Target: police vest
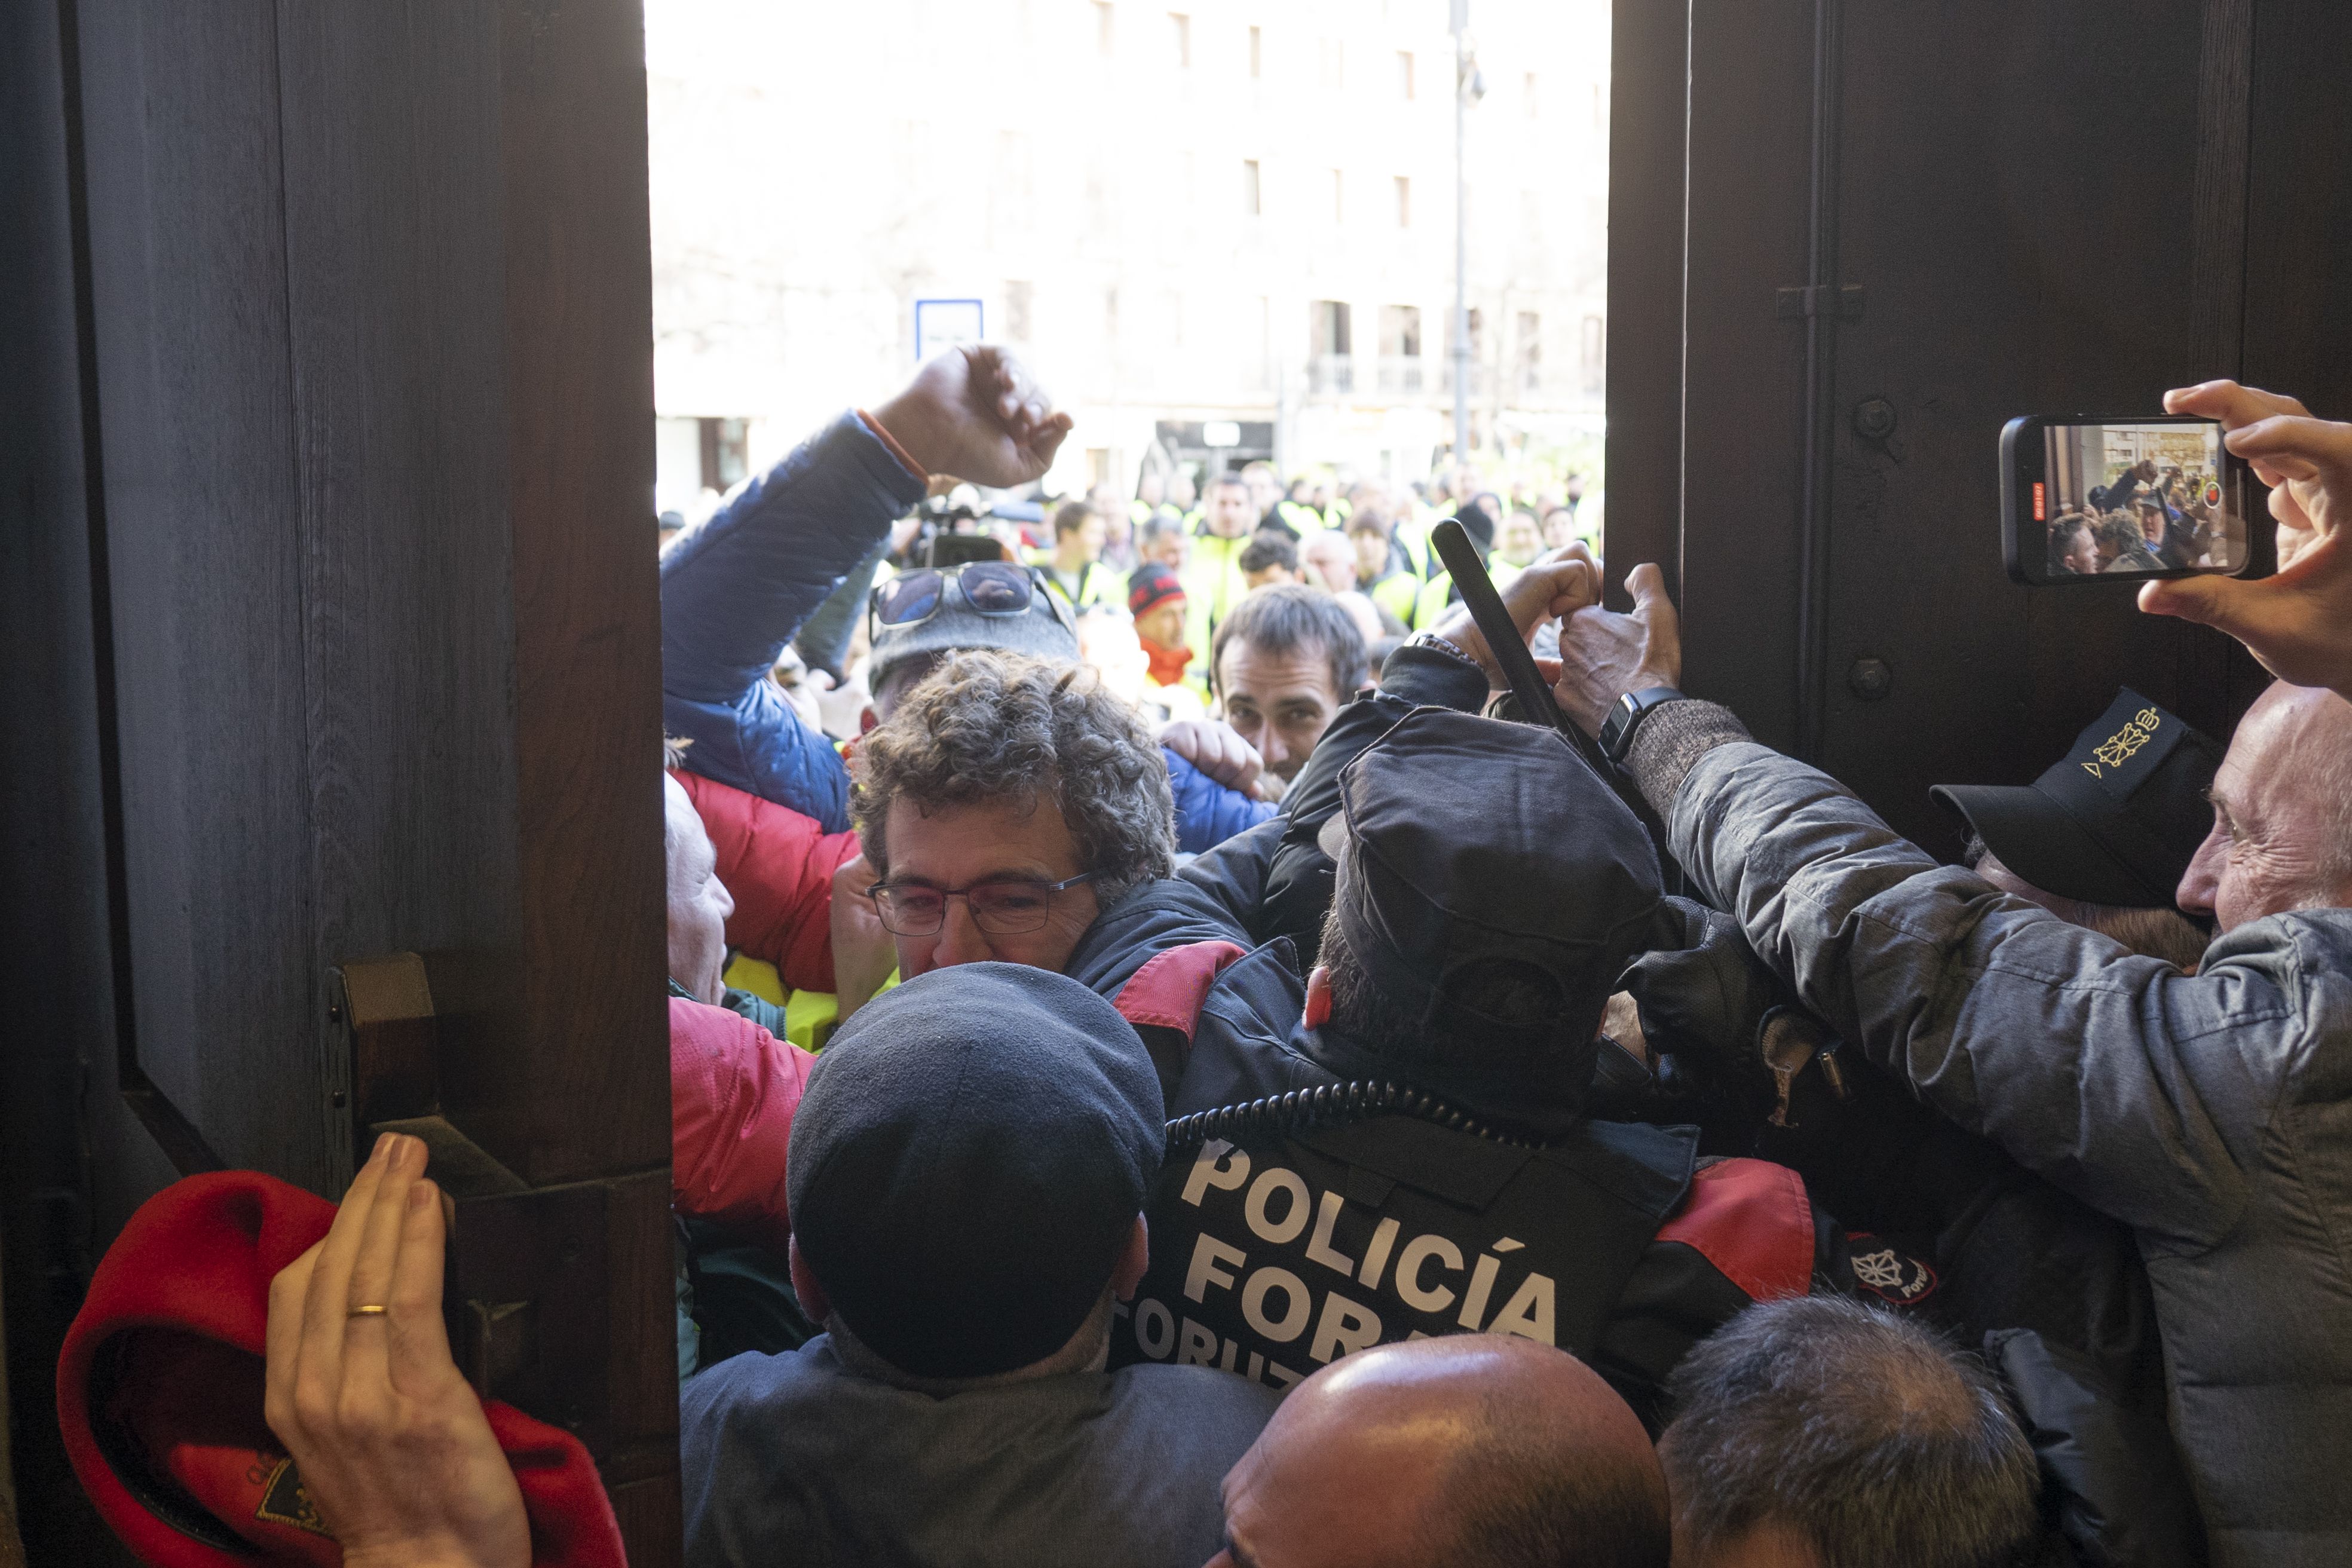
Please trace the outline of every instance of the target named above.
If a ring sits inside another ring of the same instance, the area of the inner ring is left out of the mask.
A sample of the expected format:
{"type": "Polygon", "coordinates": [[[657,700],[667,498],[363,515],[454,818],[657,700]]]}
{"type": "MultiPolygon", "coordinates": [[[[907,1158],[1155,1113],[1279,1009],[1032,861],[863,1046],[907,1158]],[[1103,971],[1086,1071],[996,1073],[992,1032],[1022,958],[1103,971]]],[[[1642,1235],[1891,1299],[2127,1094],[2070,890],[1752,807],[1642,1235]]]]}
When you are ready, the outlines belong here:
{"type": "Polygon", "coordinates": [[[1543,1145],[1506,1136],[1425,1093],[1394,1084],[1352,1081],[1186,1116],[1171,1124],[1169,1157],[1148,1207],[1151,1263],[1134,1299],[1113,1324],[1111,1366],[1154,1361],[1214,1365],[1278,1388],[1289,1386],[1339,1355],[1382,1342],[1468,1331],[1514,1333],[1589,1356],[1643,1253],[1690,1186],[1696,1132],[1626,1123],[1583,1122],[1560,1141],[1543,1145]]]}

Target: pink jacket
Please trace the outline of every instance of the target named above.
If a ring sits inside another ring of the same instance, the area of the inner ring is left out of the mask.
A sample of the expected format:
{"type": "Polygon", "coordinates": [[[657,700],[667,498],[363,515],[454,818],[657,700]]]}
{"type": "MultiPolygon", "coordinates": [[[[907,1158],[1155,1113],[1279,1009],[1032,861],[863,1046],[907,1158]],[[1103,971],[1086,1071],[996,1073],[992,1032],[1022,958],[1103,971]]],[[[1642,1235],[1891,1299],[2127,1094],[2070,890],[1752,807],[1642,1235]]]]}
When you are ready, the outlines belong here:
{"type": "Polygon", "coordinates": [[[673,1118],[673,1205],[677,1212],[726,1224],[782,1253],[791,1231],[785,1177],[791,1122],[815,1058],[728,1009],[675,997],[669,1000],[673,1118]]]}

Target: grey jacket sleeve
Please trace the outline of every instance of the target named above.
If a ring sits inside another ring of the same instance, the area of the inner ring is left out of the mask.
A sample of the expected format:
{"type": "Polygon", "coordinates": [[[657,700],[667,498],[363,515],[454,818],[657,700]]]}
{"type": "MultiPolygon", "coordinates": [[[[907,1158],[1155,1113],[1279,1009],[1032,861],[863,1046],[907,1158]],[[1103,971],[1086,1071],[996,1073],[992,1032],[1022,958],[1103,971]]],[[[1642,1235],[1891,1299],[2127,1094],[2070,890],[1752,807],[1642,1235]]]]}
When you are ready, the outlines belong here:
{"type": "Polygon", "coordinates": [[[2299,1013],[2320,1005],[2316,992],[2297,981],[2295,916],[2254,922],[2216,943],[2196,978],[1996,891],[1964,870],[1937,865],[1821,772],[1720,731],[1712,745],[1674,763],[1683,773],[1666,812],[1673,851],[1715,902],[1733,914],[1756,951],[1818,1015],[1945,1114],[2113,1217],[2198,1248],[2218,1242],[2247,1205],[2251,1174],[2278,1153],[2269,1130],[2302,1054],[2326,1026],[2299,1013]]]}

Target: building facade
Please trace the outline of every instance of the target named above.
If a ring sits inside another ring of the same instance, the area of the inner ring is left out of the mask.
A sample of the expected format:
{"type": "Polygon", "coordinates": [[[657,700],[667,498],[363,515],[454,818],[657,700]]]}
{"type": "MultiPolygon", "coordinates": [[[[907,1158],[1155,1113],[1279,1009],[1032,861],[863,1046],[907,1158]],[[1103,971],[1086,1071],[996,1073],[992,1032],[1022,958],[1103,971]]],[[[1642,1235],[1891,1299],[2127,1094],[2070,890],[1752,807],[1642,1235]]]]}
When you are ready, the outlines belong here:
{"type": "MultiPolygon", "coordinates": [[[[1131,488],[1145,467],[1273,456],[1283,468],[1419,479],[1450,448],[1455,227],[1454,53],[1444,0],[874,0],[853,6],[777,5],[771,0],[648,0],[647,32],[661,507],[692,510],[840,407],[886,395],[931,345],[979,330],[1024,350],[1078,425],[1050,486],[1131,488]]],[[[1473,447],[1489,454],[1599,431],[1604,340],[1608,6],[1600,0],[1475,0],[1470,16],[1483,94],[1466,118],[1473,447]]]]}

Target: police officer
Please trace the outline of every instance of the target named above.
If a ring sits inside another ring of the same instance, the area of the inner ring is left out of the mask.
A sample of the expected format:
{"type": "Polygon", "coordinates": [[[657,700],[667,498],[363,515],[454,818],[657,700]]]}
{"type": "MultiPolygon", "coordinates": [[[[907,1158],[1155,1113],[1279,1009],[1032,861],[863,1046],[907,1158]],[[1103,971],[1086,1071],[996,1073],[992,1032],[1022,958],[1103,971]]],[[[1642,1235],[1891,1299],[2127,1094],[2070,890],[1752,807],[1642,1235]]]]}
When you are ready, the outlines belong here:
{"type": "MultiPolygon", "coordinates": [[[[1814,1210],[1795,1173],[1758,1160],[1699,1161],[1692,1130],[1594,1121],[1584,1114],[1604,1003],[1629,963],[1668,922],[1654,852],[1637,819],[1553,731],[1423,707],[1391,726],[1340,773],[1339,807],[1318,836],[1337,864],[1335,893],[1300,1019],[1283,1047],[1303,1088],[1171,1122],[1170,1157],[1149,1208],[1155,1262],[1113,1340],[1114,1365],[1147,1360],[1213,1364],[1279,1388],[1353,1349],[1463,1331],[1516,1334],[1573,1352],[1599,1369],[1654,1426],[1662,1381],[1687,1348],[1755,1299],[1806,1293],[1816,1276],[1850,1283],[1855,1276],[1843,1235],[1814,1210]]],[[[1899,1258],[1868,1271],[1895,1268],[1925,1289],[1916,1264],[1899,1258]]]]}

